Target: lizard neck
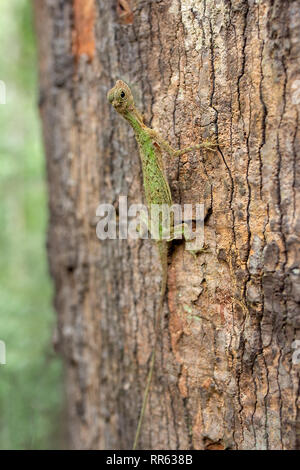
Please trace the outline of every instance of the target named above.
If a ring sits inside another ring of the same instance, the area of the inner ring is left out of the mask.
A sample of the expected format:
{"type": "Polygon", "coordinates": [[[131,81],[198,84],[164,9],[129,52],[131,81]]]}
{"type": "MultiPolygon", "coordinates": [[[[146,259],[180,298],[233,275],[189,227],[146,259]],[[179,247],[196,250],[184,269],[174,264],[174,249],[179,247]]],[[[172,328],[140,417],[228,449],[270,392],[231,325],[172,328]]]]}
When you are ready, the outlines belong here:
{"type": "Polygon", "coordinates": [[[145,126],[143,123],[142,117],[135,107],[133,108],[134,109],[128,110],[123,114],[124,118],[128,121],[136,133],[139,133],[145,126]]]}

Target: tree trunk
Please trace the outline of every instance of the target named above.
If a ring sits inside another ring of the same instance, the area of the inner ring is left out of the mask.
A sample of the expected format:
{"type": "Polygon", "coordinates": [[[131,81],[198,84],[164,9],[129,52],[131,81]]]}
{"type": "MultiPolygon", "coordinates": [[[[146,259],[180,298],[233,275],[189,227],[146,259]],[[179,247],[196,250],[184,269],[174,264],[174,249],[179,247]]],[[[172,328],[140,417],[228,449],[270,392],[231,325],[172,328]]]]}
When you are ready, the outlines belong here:
{"type": "Polygon", "coordinates": [[[99,203],[111,203],[118,209],[119,196],[128,194],[128,204],[144,202],[139,154],[132,130],[107,102],[106,93],[120,77],[131,86],[146,123],[157,130],[176,148],[192,145],[211,135],[216,135],[220,146],[218,152],[189,153],[178,159],[165,159],[173,198],[176,203],[205,203],[205,243],[210,249],[194,258],[184,249],[184,243],[174,242],[169,262],[168,290],[150,397],[138,447],[153,449],[297,449],[297,411],[299,383],[299,338],[300,266],[299,120],[300,100],[300,10],[298,1],[264,0],[113,0],[35,0],[40,69],[40,102],[47,159],[50,213],[49,234],[49,259],[56,290],[55,303],[58,315],[57,342],[65,360],[68,418],[71,447],[79,449],[131,449],[141,405],[154,337],[154,318],[159,299],[161,270],[157,250],[152,240],[98,240],[96,234],[96,210],[99,203]]]}

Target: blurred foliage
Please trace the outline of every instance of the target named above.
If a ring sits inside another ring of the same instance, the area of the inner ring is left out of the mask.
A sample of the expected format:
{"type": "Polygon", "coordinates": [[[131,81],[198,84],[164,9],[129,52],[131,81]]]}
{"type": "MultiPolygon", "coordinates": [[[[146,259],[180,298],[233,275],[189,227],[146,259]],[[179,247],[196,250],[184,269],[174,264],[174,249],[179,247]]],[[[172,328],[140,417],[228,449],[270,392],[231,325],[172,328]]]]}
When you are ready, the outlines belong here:
{"type": "Polygon", "coordinates": [[[52,287],[48,273],[45,243],[48,213],[44,161],[37,105],[37,63],[35,38],[30,0],[7,0],[0,2],[0,78],[6,85],[6,105],[0,104],[0,250],[0,339],[6,342],[7,364],[0,366],[0,449],[48,449],[61,447],[61,439],[62,381],[61,362],[53,352],[51,338],[55,319],[52,307],[52,287]]]}

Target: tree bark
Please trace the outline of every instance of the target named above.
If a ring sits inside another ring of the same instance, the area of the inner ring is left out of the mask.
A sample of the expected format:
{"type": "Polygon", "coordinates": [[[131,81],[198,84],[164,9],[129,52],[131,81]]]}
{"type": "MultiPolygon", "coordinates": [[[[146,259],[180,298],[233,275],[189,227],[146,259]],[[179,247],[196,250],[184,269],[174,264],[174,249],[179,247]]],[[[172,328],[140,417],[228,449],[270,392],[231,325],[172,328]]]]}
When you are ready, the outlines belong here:
{"type": "Polygon", "coordinates": [[[55,303],[58,315],[57,342],[65,361],[68,419],[71,447],[79,449],[131,449],[140,410],[154,337],[154,316],[159,300],[161,270],[156,248],[151,240],[98,240],[96,236],[96,210],[99,203],[112,203],[118,209],[119,195],[128,195],[128,204],[144,202],[140,161],[132,130],[107,102],[106,93],[119,77],[130,84],[147,124],[156,129],[176,148],[192,145],[211,135],[217,135],[220,146],[217,153],[190,153],[177,160],[165,159],[173,197],[176,203],[205,203],[205,242],[210,251],[194,258],[184,250],[184,243],[174,242],[170,257],[168,291],[152,386],[139,446],[150,449],[293,449],[299,448],[299,427],[297,436],[299,366],[295,357],[295,341],[299,336],[300,270],[299,120],[300,100],[300,10],[298,1],[266,0],[118,0],[34,0],[39,48],[40,78],[40,103],[47,160],[50,214],[48,251],[51,271],[55,284],[55,303]]]}

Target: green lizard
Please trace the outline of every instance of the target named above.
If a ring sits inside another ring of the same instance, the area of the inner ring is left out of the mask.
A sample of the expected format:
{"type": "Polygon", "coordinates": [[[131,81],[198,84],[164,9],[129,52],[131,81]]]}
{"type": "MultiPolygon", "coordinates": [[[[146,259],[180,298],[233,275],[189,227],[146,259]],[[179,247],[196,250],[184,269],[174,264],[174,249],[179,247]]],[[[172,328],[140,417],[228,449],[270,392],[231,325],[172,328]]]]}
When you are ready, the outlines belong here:
{"type": "MultiPolygon", "coordinates": [[[[203,148],[212,150],[218,144],[214,141],[205,141],[199,144],[179,150],[174,149],[155,131],[144,124],[142,116],[135,106],[131,91],[127,84],[118,79],[115,86],[107,93],[108,100],[119,114],[120,114],[127,120],[134,130],[136,140],[138,144],[143,173],[143,181],[146,199],[149,210],[153,204],[172,206],[172,198],[170,188],[164,170],[162,155],[163,150],[173,157],[178,157],[188,152],[194,151],[203,148]]],[[[155,317],[155,338],[143,401],[133,446],[133,450],[135,450],[138,442],[143,418],[146,406],[154,368],[156,347],[161,317],[167,285],[168,259],[168,242],[175,238],[171,236],[169,240],[162,239],[156,240],[162,268],[162,279],[159,305],[155,317]]]]}

